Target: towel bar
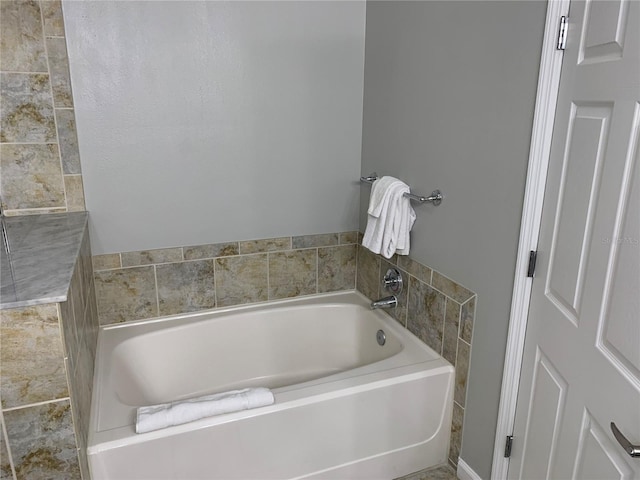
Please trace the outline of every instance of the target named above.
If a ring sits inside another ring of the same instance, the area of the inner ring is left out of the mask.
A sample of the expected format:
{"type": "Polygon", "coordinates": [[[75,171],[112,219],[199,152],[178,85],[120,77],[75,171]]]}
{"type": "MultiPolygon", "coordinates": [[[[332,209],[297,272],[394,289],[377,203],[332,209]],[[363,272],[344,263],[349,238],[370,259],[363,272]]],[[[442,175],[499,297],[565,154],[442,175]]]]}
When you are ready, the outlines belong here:
{"type": "MultiPolygon", "coordinates": [[[[420,203],[431,202],[435,206],[440,205],[444,197],[440,190],[434,190],[430,196],[424,196],[418,195],[411,193],[405,193],[404,196],[410,199],[416,201],[420,203]]],[[[375,172],[367,176],[360,176],[360,182],[372,184],[378,177],[375,172]]]]}

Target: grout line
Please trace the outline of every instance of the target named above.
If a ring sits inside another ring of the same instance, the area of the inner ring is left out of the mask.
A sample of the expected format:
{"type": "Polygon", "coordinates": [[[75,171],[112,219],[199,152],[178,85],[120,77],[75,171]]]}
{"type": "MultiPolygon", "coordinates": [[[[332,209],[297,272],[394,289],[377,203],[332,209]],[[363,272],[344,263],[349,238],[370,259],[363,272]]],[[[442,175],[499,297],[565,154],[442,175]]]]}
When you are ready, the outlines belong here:
{"type": "Polygon", "coordinates": [[[2,409],[3,412],[7,412],[16,411],[22,409],[40,406],[49,404],[54,403],[59,403],[65,401],[71,401],[70,397],[69,396],[56,399],[43,401],[14,407],[6,408],[2,409]]]}
{"type": "Polygon", "coordinates": [[[160,316],[159,301],[159,293],[157,275],[156,267],[157,266],[153,265],[154,277],[155,283],[156,303],[156,316],[160,316]]]}
{"type": "Polygon", "coordinates": [[[217,296],[218,288],[217,284],[218,276],[217,267],[217,263],[215,259],[211,259],[213,265],[214,279],[213,277],[214,297],[214,308],[218,308],[218,294],[217,296]]]}

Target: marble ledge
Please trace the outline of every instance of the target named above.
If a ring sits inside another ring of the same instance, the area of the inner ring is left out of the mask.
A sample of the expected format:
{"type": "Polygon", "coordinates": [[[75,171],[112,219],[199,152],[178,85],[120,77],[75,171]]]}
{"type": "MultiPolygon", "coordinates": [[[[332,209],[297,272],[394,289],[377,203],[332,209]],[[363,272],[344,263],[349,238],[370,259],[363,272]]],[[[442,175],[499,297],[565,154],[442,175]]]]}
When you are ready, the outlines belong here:
{"type": "Polygon", "coordinates": [[[78,257],[88,219],[88,212],[17,216],[3,218],[9,248],[7,250],[4,235],[2,239],[0,276],[1,280],[0,309],[7,309],[66,301],[76,261],[78,257]]]}

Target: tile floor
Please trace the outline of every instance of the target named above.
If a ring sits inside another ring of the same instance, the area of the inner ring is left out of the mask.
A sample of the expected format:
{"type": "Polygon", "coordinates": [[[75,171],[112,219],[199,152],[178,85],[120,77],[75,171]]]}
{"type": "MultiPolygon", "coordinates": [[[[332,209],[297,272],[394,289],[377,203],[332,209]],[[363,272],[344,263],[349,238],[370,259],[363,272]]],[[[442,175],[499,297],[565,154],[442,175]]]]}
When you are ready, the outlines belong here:
{"type": "Polygon", "coordinates": [[[457,480],[457,476],[455,470],[449,465],[443,465],[434,467],[414,473],[395,480],[457,480]]]}

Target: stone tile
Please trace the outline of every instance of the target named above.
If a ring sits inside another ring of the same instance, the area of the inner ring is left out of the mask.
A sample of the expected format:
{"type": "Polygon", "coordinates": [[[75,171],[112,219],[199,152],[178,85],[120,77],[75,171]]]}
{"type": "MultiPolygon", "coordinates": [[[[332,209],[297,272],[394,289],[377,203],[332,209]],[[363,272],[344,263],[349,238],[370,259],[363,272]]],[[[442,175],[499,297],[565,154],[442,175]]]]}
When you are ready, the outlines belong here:
{"type": "Polygon", "coordinates": [[[317,277],[317,253],[315,249],[308,249],[285,252],[269,253],[269,299],[287,298],[316,293],[317,289],[316,281],[317,277]]]}
{"type": "MultiPolygon", "coordinates": [[[[77,361],[77,344],[75,344],[79,336],[77,330],[74,314],[72,297],[70,295],[68,300],[59,304],[60,308],[60,322],[62,326],[63,340],[64,354],[67,359],[67,363],[71,365],[69,372],[73,372],[73,369],[77,361]]],[[[73,290],[74,286],[71,286],[70,291],[73,290]]]]}
{"type": "Polygon", "coordinates": [[[221,257],[237,255],[239,254],[239,247],[238,242],[228,242],[224,243],[221,243],[184,247],[184,260],[193,260],[200,259],[221,257]]]}
{"type": "Polygon", "coordinates": [[[85,211],[85,205],[82,175],[63,175],[67,207],[67,211],[71,212],[80,211],[85,211]]]}
{"type": "MultiPolygon", "coordinates": [[[[92,260],[90,241],[88,227],[85,227],[85,229],[81,246],[79,258],[78,260],[81,273],[81,284],[84,289],[88,289],[94,280],[92,260]]],[[[88,297],[85,296],[85,302],[88,297]]]]}
{"type": "Polygon", "coordinates": [[[324,247],[336,245],[338,244],[338,233],[330,233],[328,234],[320,234],[314,235],[296,236],[292,237],[292,248],[295,249],[303,248],[324,247]]]}
{"type": "Polygon", "coordinates": [[[358,242],[358,232],[356,231],[353,231],[349,232],[343,232],[339,233],[339,244],[343,245],[344,244],[357,244],[358,242]]]}
{"type": "Polygon", "coordinates": [[[63,107],[73,107],[69,69],[65,39],[58,37],[50,37],[45,39],[48,54],[49,66],[53,96],[53,103],[56,108],[63,107]]]}
{"type": "Polygon", "coordinates": [[[57,304],[48,304],[39,306],[5,310],[0,311],[0,363],[2,367],[2,376],[0,380],[0,394],[3,408],[8,408],[67,397],[68,390],[63,358],[64,354],[58,320],[57,304]]]}
{"type": "Polygon", "coordinates": [[[244,241],[239,242],[239,250],[240,254],[247,254],[268,252],[291,249],[291,237],[279,237],[281,238],[264,239],[244,241]]]}
{"type": "Polygon", "coordinates": [[[257,254],[218,258],[214,260],[215,264],[215,278],[217,302],[218,307],[263,301],[268,300],[268,265],[267,254],[257,254]]]}
{"type": "Polygon", "coordinates": [[[215,307],[215,289],[213,260],[198,260],[160,265],[156,266],[156,272],[159,306],[159,314],[164,315],[191,312],[215,307]]]}
{"type": "Polygon", "coordinates": [[[57,145],[52,144],[16,145],[0,145],[0,162],[3,200],[9,209],[48,208],[65,207],[65,196],[57,145]]]}
{"type": "Polygon", "coordinates": [[[75,429],[77,433],[76,442],[80,448],[86,448],[88,436],[93,378],[94,369],[93,358],[88,348],[84,345],[81,349],[77,365],[73,373],[71,382],[73,394],[74,421],[78,422],[75,429]]]}
{"type": "Polygon", "coordinates": [[[60,0],[46,0],[41,2],[42,14],[44,22],[44,36],[65,36],[63,16],[61,2],[60,0]]]}
{"type": "Polygon", "coordinates": [[[145,267],[125,268],[117,270],[110,270],[95,272],[95,285],[99,318],[101,325],[154,317],[158,315],[154,268],[150,265],[145,267]]]}
{"type": "Polygon", "coordinates": [[[0,1],[0,48],[0,70],[4,71],[25,72],[47,72],[47,65],[41,19],[39,1],[0,1]]]}
{"type": "Polygon", "coordinates": [[[445,317],[443,344],[443,357],[455,366],[456,360],[460,316],[461,308],[460,304],[449,298],[446,298],[445,317]]]}
{"type": "Polygon", "coordinates": [[[460,339],[458,341],[457,356],[455,366],[456,372],[454,396],[454,400],[463,407],[465,406],[466,391],[471,347],[467,343],[460,339]]]}
{"type": "Polygon", "coordinates": [[[81,174],[81,169],[80,158],[79,154],[75,116],[74,110],[70,109],[55,109],[55,113],[58,138],[63,170],[63,174],[81,174]]]}
{"type": "Polygon", "coordinates": [[[80,474],[77,451],[69,401],[65,401],[51,403],[14,410],[4,413],[4,418],[7,430],[8,440],[14,462],[17,479],[42,480],[46,479],[55,480],[65,480],[80,479],[80,474]]]}
{"type": "Polygon", "coordinates": [[[92,257],[93,265],[94,270],[103,270],[108,269],[121,268],[121,262],[119,252],[114,254],[109,254],[97,255],[92,257]]]}
{"type": "Polygon", "coordinates": [[[451,436],[449,454],[449,458],[453,463],[457,465],[461,447],[463,422],[464,418],[464,410],[461,406],[454,402],[453,409],[453,414],[451,430],[451,436]]]}
{"type": "Polygon", "coordinates": [[[357,246],[354,244],[341,246],[318,248],[318,292],[320,293],[344,290],[350,290],[355,289],[357,250],[357,246]]]}
{"type": "Polygon", "coordinates": [[[432,269],[404,255],[399,255],[397,261],[397,265],[401,268],[405,270],[419,280],[430,285],[431,281],[432,269]]]}
{"type": "Polygon", "coordinates": [[[13,480],[13,474],[11,468],[9,456],[6,445],[7,445],[4,433],[3,423],[0,420],[0,480],[13,480]]]}
{"type": "Polygon", "coordinates": [[[475,313],[476,296],[475,296],[463,305],[462,308],[460,320],[461,324],[460,333],[460,337],[465,341],[470,344],[472,340],[473,328],[475,313]]]}
{"type": "Polygon", "coordinates": [[[471,298],[475,294],[471,291],[460,285],[436,271],[434,269],[432,276],[432,280],[431,285],[438,290],[462,304],[471,298]]]}
{"type": "Polygon", "coordinates": [[[457,478],[455,470],[449,465],[441,465],[420,471],[401,478],[395,480],[456,480],[457,478]]]}
{"type": "Polygon", "coordinates": [[[183,260],[182,247],[176,247],[174,248],[157,249],[151,250],[128,252],[121,253],[121,261],[123,267],[137,266],[164,263],[178,262],[183,260]]]}
{"type": "MultiPolygon", "coordinates": [[[[404,326],[406,326],[408,303],[408,283],[409,277],[408,273],[400,269],[395,265],[386,260],[381,259],[381,269],[380,274],[382,279],[386,273],[390,268],[394,268],[400,271],[403,279],[403,286],[401,291],[399,294],[395,294],[398,300],[398,306],[395,308],[384,310],[404,326]]],[[[394,295],[394,293],[388,290],[381,285],[379,296],[384,297],[391,295],[394,295]]]]}
{"type": "Polygon", "coordinates": [[[379,297],[379,290],[382,279],[380,272],[380,257],[360,245],[358,248],[358,262],[356,288],[367,297],[372,300],[377,300],[379,297]]]}
{"type": "Polygon", "coordinates": [[[6,73],[0,73],[0,102],[2,109],[0,120],[0,143],[50,143],[57,142],[49,76],[44,74],[6,73]]]}
{"type": "Polygon", "coordinates": [[[432,348],[439,354],[442,352],[445,306],[445,296],[435,290],[426,284],[410,277],[408,299],[407,328],[415,335],[432,348]]]}

